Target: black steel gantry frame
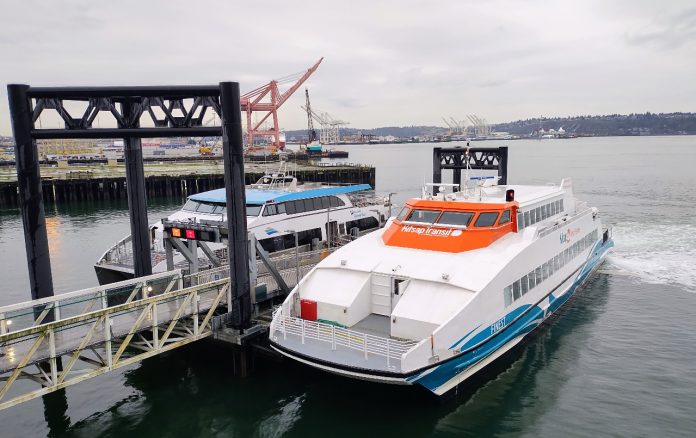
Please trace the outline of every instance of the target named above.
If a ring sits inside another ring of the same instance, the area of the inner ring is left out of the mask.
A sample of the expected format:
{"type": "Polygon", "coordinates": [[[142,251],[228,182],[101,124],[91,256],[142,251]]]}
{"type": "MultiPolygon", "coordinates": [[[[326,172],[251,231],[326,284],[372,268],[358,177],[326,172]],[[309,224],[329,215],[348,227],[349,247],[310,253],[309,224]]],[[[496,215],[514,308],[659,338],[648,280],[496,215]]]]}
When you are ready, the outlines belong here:
{"type": "Polygon", "coordinates": [[[135,272],[136,277],[152,274],[141,139],[153,137],[206,136],[222,136],[226,187],[229,236],[228,247],[232,293],[232,326],[241,330],[250,327],[251,319],[244,179],[243,146],[239,84],[234,81],[211,86],[63,87],[32,87],[21,84],[9,84],[7,89],[14,136],[19,194],[19,204],[22,214],[32,299],[44,298],[54,295],[36,139],[102,139],[123,138],[126,170],[126,179],[135,272]],[[63,129],[37,129],[35,123],[45,110],[55,110],[64,123],[63,129]],[[109,112],[117,122],[117,128],[94,128],[93,123],[101,111],[109,112]],[[213,111],[221,118],[221,127],[205,127],[203,121],[207,111],[213,111]],[[86,101],[87,107],[75,118],[70,111],[70,105],[83,107],[86,101]],[[141,119],[149,121],[146,127],[141,126],[141,119]]]}
{"type": "Polygon", "coordinates": [[[498,184],[503,185],[507,184],[508,147],[505,146],[497,148],[476,148],[468,147],[442,148],[437,147],[433,149],[433,187],[433,194],[436,194],[438,189],[436,184],[442,182],[442,169],[453,169],[453,184],[460,185],[459,189],[461,190],[461,180],[462,170],[470,169],[475,170],[497,170],[499,179],[498,184]]]}

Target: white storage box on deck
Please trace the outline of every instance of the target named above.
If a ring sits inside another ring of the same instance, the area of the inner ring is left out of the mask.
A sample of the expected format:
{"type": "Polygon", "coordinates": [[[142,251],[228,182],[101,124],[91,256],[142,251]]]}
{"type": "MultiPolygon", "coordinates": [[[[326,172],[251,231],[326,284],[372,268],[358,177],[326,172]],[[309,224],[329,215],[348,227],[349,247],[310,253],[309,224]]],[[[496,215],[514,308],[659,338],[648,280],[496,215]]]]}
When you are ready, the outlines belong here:
{"type": "Polygon", "coordinates": [[[337,268],[318,268],[300,284],[300,298],[317,301],[317,320],[336,323],[346,327],[350,327],[369,315],[371,307],[369,285],[369,273],[337,268]]]}

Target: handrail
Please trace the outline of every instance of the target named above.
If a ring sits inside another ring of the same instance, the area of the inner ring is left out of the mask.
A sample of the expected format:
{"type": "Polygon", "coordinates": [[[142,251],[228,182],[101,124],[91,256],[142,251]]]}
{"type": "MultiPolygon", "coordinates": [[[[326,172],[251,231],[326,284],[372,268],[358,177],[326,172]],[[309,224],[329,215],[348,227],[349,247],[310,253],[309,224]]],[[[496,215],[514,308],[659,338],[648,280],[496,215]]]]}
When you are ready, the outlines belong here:
{"type": "Polygon", "coordinates": [[[271,335],[280,334],[285,339],[290,335],[300,337],[303,343],[308,339],[329,343],[333,351],[339,346],[358,351],[363,352],[366,360],[370,354],[386,358],[387,366],[391,366],[391,360],[401,360],[403,355],[418,344],[414,341],[405,341],[378,336],[345,328],[338,326],[317,321],[311,321],[295,317],[287,316],[282,313],[282,308],[277,308],[273,314],[273,321],[271,327],[271,335]]]}
{"type": "Polygon", "coordinates": [[[138,284],[151,282],[165,278],[177,277],[181,277],[181,270],[176,270],[157,273],[144,277],[140,277],[136,279],[130,279],[104,285],[56,295],[40,299],[21,302],[0,307],[0,314],[4,313],[53,303],[55,302],[98,293],[111,289],[117,289],[138,284]]]}
{"type": "Polygon", "coordinates": [[[584,207],[586,207],[578,212],[577,211],[575,216],[569,218],[568,220],[557,223],[554,225],[549,225],[537,231],[537,235],[539,238],[544,237],[549,234],[563,227],[576,221],[590,213],[591,213],[592,209],[585,204],[584,207]]]}

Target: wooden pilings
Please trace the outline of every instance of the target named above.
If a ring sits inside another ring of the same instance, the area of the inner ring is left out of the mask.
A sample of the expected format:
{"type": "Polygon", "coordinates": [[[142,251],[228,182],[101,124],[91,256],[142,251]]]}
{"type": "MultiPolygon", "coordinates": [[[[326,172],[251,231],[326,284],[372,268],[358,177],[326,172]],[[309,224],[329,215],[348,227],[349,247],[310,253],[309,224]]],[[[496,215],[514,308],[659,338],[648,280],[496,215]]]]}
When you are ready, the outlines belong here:
{"type": "MultiPolygon", "coordinates": [[[[46,204],[127,199],[126,181],[124,177],[95,177],[87,174],[83,176],[63,179],[42,179],[43,198],[46,204]]],[[[181,199],[196,193],[224,187],[224,174],[190,174],[177,176],[167,175],[153,175],[146,177],[145,185],[148,198],[164,198],[181,199]]],[[[342,167],[320,168],[308,170],[299,170],[295,173],[299,181],[350,184],[371,184],[374,188],[376,175],[374,167],[342,167]]],[[[18,207],[17,181],[2,181],[0,185],[0,208],[18,207]]],[[[255,182],[264,174],[259,172],[245,172],[246,185],[255,182]]]]}

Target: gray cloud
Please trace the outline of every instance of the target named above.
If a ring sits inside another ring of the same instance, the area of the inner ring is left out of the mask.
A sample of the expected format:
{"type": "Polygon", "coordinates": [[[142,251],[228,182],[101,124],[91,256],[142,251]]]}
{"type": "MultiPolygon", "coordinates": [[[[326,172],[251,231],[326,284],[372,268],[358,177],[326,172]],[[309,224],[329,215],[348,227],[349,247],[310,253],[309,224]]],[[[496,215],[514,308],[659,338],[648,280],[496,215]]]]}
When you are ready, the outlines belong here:
{"type": "MultiPolygon", "coordinates": [[[[690,111],[696,101],[696,48],[693,43],[696,12],[688,1],[671,2],[669,11],[653,1],[586,1],[582,2],[512,1],[374,1],[364,0],[330,3],[314,0],[299,3],[275,0],[260,2],[220,1],[85,1],[11,0],[3,2],[0,18],[0,133],[9,133],[5,83],[22,82],[35,85],[182,84],[216,83],[223,80],[238,80],[246,91],[275,78],[303,70],[323,55],[326,59],[308,83],[314,107],[363,128],[384,125],[438,124],[443,114],[460,119],[472,112],[493,121],[548,115],[653,111],[690,111]]],[[[281,110],[281,126],[287,129],[301,128],[305,123],[300,107],[304,102],[303,92],[295,94],[281,110]]]]}
{"type": "Polygon", "coordinates": [[[696,39],[696,7],[683,10],[668,17],[659,17],[652,23],[632,33],[626,34],[626,41],[632,45],[654,47],[658,49],[675,49],[684,45],[693,44],[696,39]]]}

